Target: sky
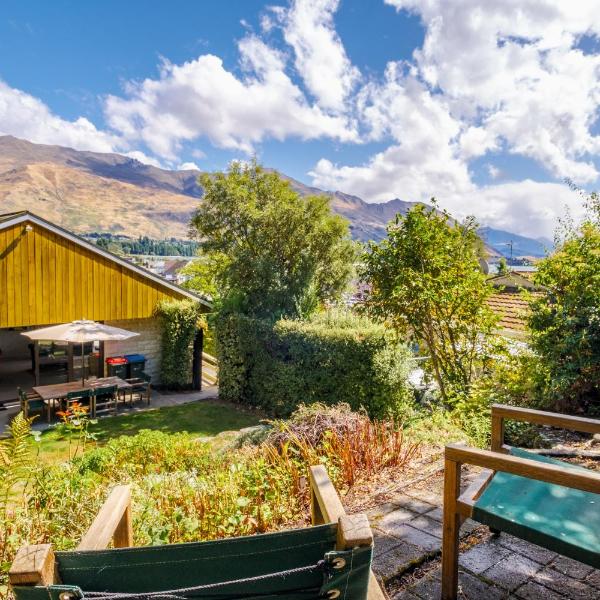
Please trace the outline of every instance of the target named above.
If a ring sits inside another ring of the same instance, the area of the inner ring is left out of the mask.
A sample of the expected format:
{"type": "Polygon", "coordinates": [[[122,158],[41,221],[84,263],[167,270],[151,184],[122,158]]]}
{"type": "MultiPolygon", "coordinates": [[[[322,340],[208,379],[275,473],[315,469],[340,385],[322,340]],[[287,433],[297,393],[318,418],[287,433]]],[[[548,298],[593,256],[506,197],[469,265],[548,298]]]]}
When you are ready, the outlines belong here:
{"type": "Polygon", "coordinates": [[[534,237],[552,237],[558,219],[568,210],[576,217],[581,213],[581,196],[564,184],[567,178],[585,191],[597,189],[600,177],[600,0],[276,0],[271,3],[250,0],[141,0],[89,2],[62,0],[3,0],[0,6],[0,132],[37,142],[103,152],[118,152],[167,169],[225,170],[231,161],[252,158],[310,185],[357,195],[370,203],[394,199],[425,201],[432,197],[459,218],[472,214],[483,224],[534,237]]]}

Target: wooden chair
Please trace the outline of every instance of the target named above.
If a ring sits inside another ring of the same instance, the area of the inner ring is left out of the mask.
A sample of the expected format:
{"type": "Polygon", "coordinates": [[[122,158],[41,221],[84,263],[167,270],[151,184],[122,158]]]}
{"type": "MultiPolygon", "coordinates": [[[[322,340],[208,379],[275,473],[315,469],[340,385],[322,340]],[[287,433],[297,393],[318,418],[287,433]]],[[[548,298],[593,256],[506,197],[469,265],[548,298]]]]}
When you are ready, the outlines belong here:
{"type": "Polygon", "coordinates": [[[117,414],[118,388],[115,384],[111,386],[107,386],[95,388],[93,391],[92,400],[92,416],[94,417],[104,413],[117,414]]]}
{"type": "Polygon", "coordinates": [[[485,451],[454,443],[445,448],[444,503],[442,565],[442,600],[453,600],[457,597],[459,529],[464,519],[470,518],[487,525],[494,531],[502,531],[600,569],[600,474],[575,465],[504,445],[504,420],[508,419],[595,434],[600,432],[600,421],[591,419],[501,405],[492,405],[492,451],[485,451]],[[464,463],[484,468],[481,474],[461,496],[460,491],[461,467],[464,463]]]}
{"type": "Polygon", "coordinates": [[[93,395],[92,390],[87,389],[83,389],[70,392],[68,392],[64,400],[64,407],[67,414],[72,408],[75,403],[88,407],[89,412],[91,417],[93,410],[93,395]]]}
{"type": "Polygon", "coordinates": [[[150,405],[151,399],[151,377],[148,375],[142,372],[139,377],[127,379],[125,381],[133,386],[123,393],[129,393],[130,403],[132,404],[137,400],[144,402],[148,405],[150,405]],[[135,396],[136,400],[133,400],[135,396]]]}
{"type": "Polygon", "coordinates": [[[20,402],[20,410],[26,418],[30,416],[32,412],[38,412],[42,415],[46,414],[48,423],[50,420],[50,405],[45,403],[41,396],[34,392],[27,393],[19,387],[17,388],[20,402]]]}
{"type": "Polygon", "coordinates": [[[268,597],[295,600],[314,598],[357,600],[386,600],[370,570],[373,542],[372,534],[366,515],[347,515],[323,466],[310,467],[313,527],[205,542],[133,548],[130,487],[126,485],[116,486],[75,551],[54,553],[50,544],[20,547],[9,572],[9,578],[16,600],[56,599],[74,600],[94,591],[109,600],[112,593],[124,599],[144,594],[145,599],[173,597],[225,599],[268,597]],[[115,549],[106,549],[112,540],[115,549]]]}

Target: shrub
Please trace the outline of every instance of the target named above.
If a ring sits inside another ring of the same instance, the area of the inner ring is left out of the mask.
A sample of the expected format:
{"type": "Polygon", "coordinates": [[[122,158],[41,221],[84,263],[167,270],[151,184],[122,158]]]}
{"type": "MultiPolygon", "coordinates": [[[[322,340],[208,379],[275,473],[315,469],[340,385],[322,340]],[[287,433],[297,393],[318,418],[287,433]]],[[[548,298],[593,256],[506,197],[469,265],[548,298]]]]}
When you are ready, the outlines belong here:
{"type": "Polygon", "coordinates": [[[548,406],[560,412],[576,411],[597,414],[600,397],[600,298],[598,291],[600,280],[600,198],[592,196],[595,208],[595,216],[583,223],[579,229],[573,231],[558,246],[555,253],[540,262],[534,281],[544,287],[542,292],[532,299],[529,326],[532,346],[542,359],[547,368],[548,376],[544,392],[548,406]]]}
{"type": "MultiPolygon", "coordinates": [[[[145,430],[134,436],[124,436],[111,440],[105,447],[89,450],[76,459],[50,466],[35,466],[32,455],[20,457],[18,469],[27,466],[27,473],[20,471],[20,485],[7,510],[0,514],[0,597],[5,589],[7,571],[18,547],[23,544],[50,543],[59,551],[76,547],[114,484],[131,483],[134,545],[158,544],[205,540],[270,531],[308,521],[309,495],[306,479],[308,465],[321,463],[326,465],[336,485],[341,489],[380,473],[381,468],[393,468],[395,475],[414,455],[418,448],[403,441],[402,431],[391,423],[373,423],[363,414],[352,414],[347,407],[332,408],[319,407],[319,413],[329,414],[326,420],[319,418],[320,434],[311,439],[300,434],[313,424],[314,407],[296,414],[287,436],[274,438],[260,445],[223,453],[215,453],[210,445],[193,440],[188,435],[145,430]],[[333,425],[328,433],[327,422],[333,425]]],[[[3,450],[18,445],[25,449],[22,440],[29,435],[30,423],[21,419],[8,440],[2,443],[3,450]]]]}
{"type": "Polygon", "coordinates": [[[283,320],[273,323],[240,315],[225,315],[217,321],[220,396],[224,399],[257,406],[276,416],[288,416],[301,404],[322,403],[328,405],[345,402],[355,411],[363,407],[372,418],[401,415],[413,399],[407,377],[410,367],[410,352],[404,344],[400,344],[392,331],[363,317],[325,313],[307,321],[283,320]]]}
{"type": "Polygon", "coordinates": [[[387,235],[380,243],[371,243],[362,257],[361,278],[367,285],[363,307],[371,316],[387,321],[402,335],[408,336],[427,349],[430,360],[424,365],[435,379],[441,397],[446,405],[451,406],[469,393],[472,384],[494,350],[490,345],[492,333],[498,320],[487,301],[493,291],[480,267],[481,241],[477,234],[477,225],[471,217],[459,224],[446,212],[440,212],[435,206],[416,205],[404,215],[399,214],[387,227],[387,235]]]}
{"type": "Polygon", "coordinates": [[[274,422],[274,430],[265,442],[277,449],[278,455],[284,458],[292,452],[296,452],[309,464],[323,462],[324,456],[342,485],[352,486],[360,479],[368,479],[381,473],[383,469],[390,468],[400,469],[410,462],[416,455],[419,448],[418,444],[405,442],[403,429],[393,421],[371,421],[365,412],[353,412],[347,404],[341,404],[330,407],[320,404],[314,404],[310,406],[301,405],[288,421],[274,422]]]}
{"type": "MultiPolygon", "coordinates": [[[[489,447],[491,439],[491,405],[495,403],[526,407],[539,408],[541,404],[538,393],[545,375],[544,368],[539,358],[529,350],[521,350],[505,356],[497,357],[489,366],[488,370],[472,386],[469,396],[462,399],[456,404],[452,412],[452,416],[469,437],[471,442],[481,447],[489,447]]],[[[505,427],[506,440],[510,443],[523,446],[539,446],[542,442],[536,428],[524,423],[507,421],[505,427]]]]}
{"type": "Polygon", "coordinates": [[[161,342],[162,355],[160,373],[162,385],[168,388],[177,389],[188,387],[191,381],[191,370],[194,336],[198,327],[204,324],[201,318],[201,305],[191,300],[174,301],[170,300],[159,303],[156,308],[155,313],[160,319],[162,329],[161,342]]]}

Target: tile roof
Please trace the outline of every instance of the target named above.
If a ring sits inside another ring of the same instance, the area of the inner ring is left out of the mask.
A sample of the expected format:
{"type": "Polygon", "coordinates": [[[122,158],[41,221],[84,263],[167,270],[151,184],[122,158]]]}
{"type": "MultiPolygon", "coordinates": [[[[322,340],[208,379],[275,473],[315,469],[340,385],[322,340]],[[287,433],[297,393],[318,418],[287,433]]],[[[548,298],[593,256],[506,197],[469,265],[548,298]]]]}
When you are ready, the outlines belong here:
{"type": "Polygon", "coordinates": [[[497,288],[503,288],[509,292],[516,292],[520,289],[534,290],[539,289],[539,286],[535,285],[528,273],[527,275],[521,272],[515,272],[513,271],[506,274],[499,274],[488,277],[487,282],[491,285],[497,288]]]}
{"type": "Polygon", "coordinates": [[[520,332],[525,330],[525,323],[528,310],[528,303],[520,293],[500,292],[491,296],[488,300],[488,304],[493,311],[500,316],[500,320],[498,324],[499,328],[520,332]]]}

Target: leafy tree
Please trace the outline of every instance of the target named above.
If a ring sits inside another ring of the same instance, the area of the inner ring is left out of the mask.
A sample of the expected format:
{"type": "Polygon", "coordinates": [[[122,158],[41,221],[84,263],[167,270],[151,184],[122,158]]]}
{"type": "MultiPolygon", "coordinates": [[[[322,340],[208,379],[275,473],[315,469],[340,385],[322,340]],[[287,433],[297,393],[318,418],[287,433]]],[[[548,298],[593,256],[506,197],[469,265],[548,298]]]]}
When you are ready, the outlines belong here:
{"type": "Polygon", "coordinates": [[[328,198],[324,196],[301,197],[278,174],[266,171],[253,161],[249,164],[233,162],[228,172],[200,176],[204,191],[204,199],[192,219],[192,227],[199,241],[202,254],[216,270],[215,277],[217,292],[225,306],[253,316],[268,317],[308,315],[323,301],[338,297],[350,278],[355,251],[346,220],[331,213],[328,198]]]}
{"type": "Polygon", "coordinates": [[[498,271],[497,271],[499,275],[508,275],[510,271],[509,270],[506,259],[502,256],[499,260],[498,265],[498,271]]]}
{"type": "Polygon", "coordinates": [[[454,223],[448,213],[420,205],[410,210],[405,216],[397,215],[395,221],[387,227],[388,238],[377,244],[371,243],[363,258],[361,277],[369,286],[365,307],[372,315],[387,320],[402,333],[425,345],[431,358],[431,367],[443,400],[449,403],[468,392],[476,372],[488,348],[487,343],[497,318],[486,303],[492,291],[479,264],[479,245],[475,220],[469,219],[463,224],[454,223]]]}
{"type": "Polygon", "coordinates": [[[183,287],[209,297],[214,301],[219,301],[219,294],[217,277],[228,265],[227,257],[221,253],[215,252],[209,255],[202,255],[196,260],[192,261],[180,270],[180,274],[190,277],[183,283],[183,287]]]}
{"type": "Polygon", "coordinates": [[[544,287],[544,291],[531,300],[531,311],[528,322],[532,346],[546,366],[548,373],[547,396],[559,410],[579,408],[587,410],[597,407],[600,395],[600,202],[597,194],[592,194],[588,200],[588,216],[579,227],[568,226],[559,240],[554,253],[540,262],[535,277],[535,282],[544,287]]]}

